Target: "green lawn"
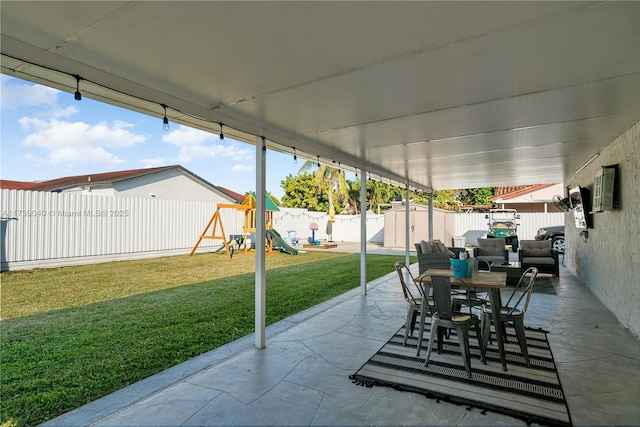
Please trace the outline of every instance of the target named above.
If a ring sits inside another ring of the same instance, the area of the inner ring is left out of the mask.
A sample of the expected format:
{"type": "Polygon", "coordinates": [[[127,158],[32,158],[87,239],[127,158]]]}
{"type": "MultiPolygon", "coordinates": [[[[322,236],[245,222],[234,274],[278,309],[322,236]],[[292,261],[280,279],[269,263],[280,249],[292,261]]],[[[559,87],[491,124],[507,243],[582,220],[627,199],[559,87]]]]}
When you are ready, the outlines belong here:
{"type": "MultiPolygon", "coordinates": [[[[186,360],[253,332],[254,326],[254,276],[255,258],[250,255],[237,255],[229,262],[223,254],[201,254],[190,257],[181,256],[72,267],[2,273],[0,288],[2,298],[1,343],[0,425],[31,426],[36,425],[186,360]]],[[[324,252],[309,252],[296,256],[281,254],[267,256],[266,291],[268,325],[359,286],[359,254],[324,252]]],[[[393,262],[405,259],[401,256],[367,255],[367,281],[393,271],[393,262]]]]}

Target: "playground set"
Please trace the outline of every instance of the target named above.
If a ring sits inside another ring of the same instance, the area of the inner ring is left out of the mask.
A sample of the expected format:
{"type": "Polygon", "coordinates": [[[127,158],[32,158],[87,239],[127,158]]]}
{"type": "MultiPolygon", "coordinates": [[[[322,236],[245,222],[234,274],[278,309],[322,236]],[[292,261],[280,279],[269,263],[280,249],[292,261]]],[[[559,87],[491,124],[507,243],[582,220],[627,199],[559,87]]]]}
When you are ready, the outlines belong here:
{"type": "MultiPolygon", "coordinates": [[[[249,193],[241,204],[218,204],[216,210],[203,231],[189,255],[193,255],[196,251],[203,239],[222,240],[228,259],[231,260],[234,253],[249,253],[252,249],[250,244],[248,248],[248,241],[247,236],[256,232],[256,204],[255,193],[249,193]],[[227,240],[221,217],[221,209],[230,209],[244,213],[243,234],[230,235],[230,239],[227,240]]],[[[266,232],[266,239],[265,246],[267,254],[275,253],[277,248],[279,252],[285,252],[296,256],[300,252],[291,246],[273,227],[273,212],[280,210],[271,199],[266,198],[266,204],[265,208],[266,214],[265,220],[266,232]]],[[[299,240],[295,230],[288,230],[287,240],[293,245],[297,245],[299,240]]]]}

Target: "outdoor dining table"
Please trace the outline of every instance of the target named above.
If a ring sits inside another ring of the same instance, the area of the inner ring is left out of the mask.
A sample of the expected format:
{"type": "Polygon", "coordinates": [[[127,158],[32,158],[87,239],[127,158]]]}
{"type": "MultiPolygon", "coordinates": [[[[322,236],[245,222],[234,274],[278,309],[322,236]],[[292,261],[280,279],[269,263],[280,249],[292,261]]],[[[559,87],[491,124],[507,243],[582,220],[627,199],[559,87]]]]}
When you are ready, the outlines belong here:
{"type": "MultiPolygon", "coordinates": [[[[500,290],[506,287],[507,272],[495,272],[473,271],[472,276],[467,278],[462,278],[454,277],[451,269],[429,269],[413,279],[425,290],[425,284],[430,284],[430,276],[448,276],[452,278],[451,283],[452,287],[467,285],[470,290],[483,291],[488,291],[492,315],[492,320],[495,326],[496,336],[501,362],[505,372],[507,370],[504,346],[504,340],[502,328],[500,326],[500,311],[501,303],[500,290]]],[[[426,313],[425,307],[427,306],[426,296],[428,292],[422,292],[423,296],[421,316],[421,324],[424,324],[426,313]]]]}

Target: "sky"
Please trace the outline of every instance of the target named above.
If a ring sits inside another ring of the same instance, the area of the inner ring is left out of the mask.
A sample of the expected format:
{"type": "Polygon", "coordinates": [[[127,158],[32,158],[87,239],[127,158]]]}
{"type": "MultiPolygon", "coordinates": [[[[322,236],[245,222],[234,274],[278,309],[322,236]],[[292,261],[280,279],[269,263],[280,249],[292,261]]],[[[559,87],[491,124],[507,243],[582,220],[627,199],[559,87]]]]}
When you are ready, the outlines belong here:
{"type": "MultiPolygon", "coordinates": [[[[23,181],[40,181],[68,176],[161,166],[180,165],[213,184],[227,188],[241,194],[255,190],[255,147],[226,137],[222,142],[219,136],[170,122],[169,131],[164,131],[162,119],[145,115],[83,97],[77,102],[72,94],[4,75],[0,75],[1,115],[0,179],[23,181]]],[[[266,190],[279,199],[285,194],[280,184],[289,175],[296,175],[304,162],[301,158],[296,163],[291,155],[267,151],[266,190]]]]}

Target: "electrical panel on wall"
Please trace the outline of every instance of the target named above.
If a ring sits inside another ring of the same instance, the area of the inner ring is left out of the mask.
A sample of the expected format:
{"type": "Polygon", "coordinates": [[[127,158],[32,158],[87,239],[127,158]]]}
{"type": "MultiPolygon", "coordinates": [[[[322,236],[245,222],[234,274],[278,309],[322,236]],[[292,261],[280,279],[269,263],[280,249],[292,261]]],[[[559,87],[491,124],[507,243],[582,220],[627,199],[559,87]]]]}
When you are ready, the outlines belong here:
{"type": "Polygon", "coordinates": [[[616,172],[616,166],[607,166],[601,168],[596,172],[595,177],[593,193],[593,201],[592,206],[593,212],[601,212],[615,209],[614,208],[614,196],[616,172]]]}

